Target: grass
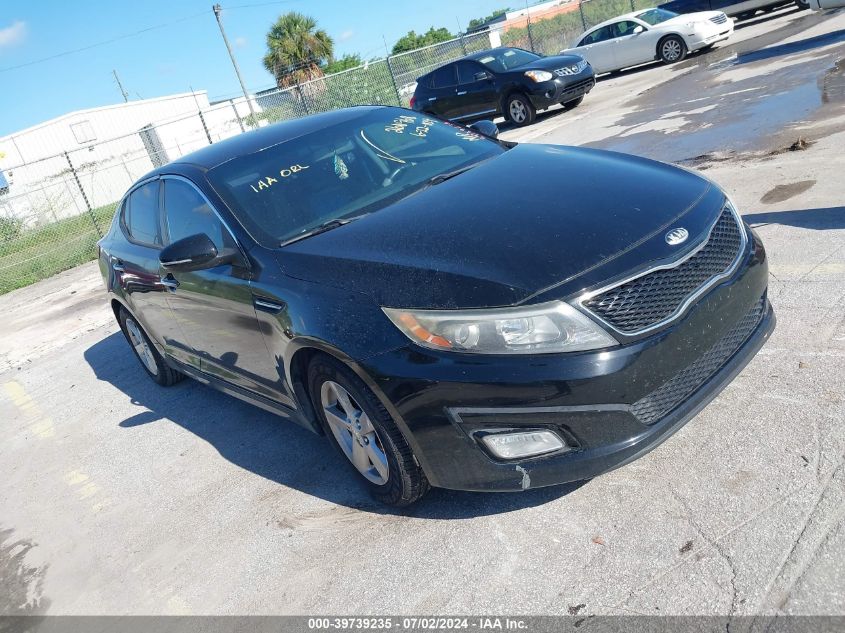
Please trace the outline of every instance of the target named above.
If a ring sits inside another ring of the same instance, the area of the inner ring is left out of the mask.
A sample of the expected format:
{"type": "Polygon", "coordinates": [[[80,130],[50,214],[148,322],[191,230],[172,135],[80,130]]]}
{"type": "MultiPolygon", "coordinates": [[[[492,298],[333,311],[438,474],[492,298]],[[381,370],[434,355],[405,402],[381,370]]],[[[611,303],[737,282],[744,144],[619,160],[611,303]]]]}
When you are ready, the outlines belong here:
{"type": "MultiPolygon", "coordinates": [[[[96,258],[96,242],[101,238],[94,226],[91,216],[88,212],[39,227],[3,236],[0,245],[0,295],[26,286],[96,258]]],[[[114,213],[115,203],[93,209],[93,215],[101,231],[107,231],[114,213]]]]}

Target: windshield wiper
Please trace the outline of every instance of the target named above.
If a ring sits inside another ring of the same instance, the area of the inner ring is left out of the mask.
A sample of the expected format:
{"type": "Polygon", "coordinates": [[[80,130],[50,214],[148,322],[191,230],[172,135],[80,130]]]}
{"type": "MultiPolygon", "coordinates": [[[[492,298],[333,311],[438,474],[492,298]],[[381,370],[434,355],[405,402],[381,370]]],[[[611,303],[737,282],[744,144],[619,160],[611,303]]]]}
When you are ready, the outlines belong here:
{"type": "Polygon", "coordinates": [[[455,177],[477,166],[480,163],[475,163],[449,172],[445,172],[434,176],[428,180],[428,185],[436,185],[455,177]]]}
{"type": "Polygon", "coordinates": [[[337,218],[326,221],[315,227],[286,240],[280,243],[280,248],[290,244],[334,229],[349,223],[363,216],[358,216],[350,218],[337,218]]]}

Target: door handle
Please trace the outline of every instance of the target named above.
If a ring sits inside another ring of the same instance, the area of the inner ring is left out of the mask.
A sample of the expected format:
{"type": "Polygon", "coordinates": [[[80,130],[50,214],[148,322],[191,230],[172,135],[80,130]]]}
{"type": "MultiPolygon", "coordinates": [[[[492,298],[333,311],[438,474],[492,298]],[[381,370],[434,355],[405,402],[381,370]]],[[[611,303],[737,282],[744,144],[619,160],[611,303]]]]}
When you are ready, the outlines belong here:
{"type": "Polygon", "coordinates": [[[434,101],[438,98],[436,97],[431,97],[427,100],[430,101],[434,101]]]}
{"type": "Polygon", "coordinates": [[[467,94],[467,91],[461,91],[456,93],[458,94],[456,95],[461,96],[467,94]]]}
{"type": "Polygon", "coordinates": [[[122,261],[118,259],[114,259],[112,263],[112,269],[116,272],[123,272],[125,271],[125,267],[122,261]]]}
{"type": "Polygon", "coordinates": [[[160,283],[171,292],[175,292],[179,285],[180,285],[179,281],[174,278],[170,273],[167,276],[161,279],[160,283]]]}
{"type": "Polygon", "coordinates": [[[253,301],[254,307],[258,310],[272,314],[277,314],[285,308],[285,304],[282,302],[278,302],[256,296],[253,296],[253,301]]]}

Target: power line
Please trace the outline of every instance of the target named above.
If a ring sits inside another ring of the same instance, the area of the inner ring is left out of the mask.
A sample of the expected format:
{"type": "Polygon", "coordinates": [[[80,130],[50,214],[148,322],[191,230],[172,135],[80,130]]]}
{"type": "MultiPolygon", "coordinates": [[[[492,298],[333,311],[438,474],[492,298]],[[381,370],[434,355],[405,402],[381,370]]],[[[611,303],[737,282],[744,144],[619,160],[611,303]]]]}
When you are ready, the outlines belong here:
{"type": "Polygon", "coordinates": [[[144,33],[163,28],[202,16],[208,15],[206,11],[187,16],[173,21],[152,26],[133,32],[74,49],[55,54],[42,58],[16,65],[3,68],[0,68],[0,73],[27,67],[45,62],[68,55],[86,51],[95,48],[140,35],[144,33]]]}
{"type": "Polygon", "coordinates": [[[237,5],[222,7],[225,9],[232,9],[249,8],[269,6],[274,5],[289,4],[293,4],[303,1],[301,0],[275,0],[275,1],[241,5],[237,5]]]}

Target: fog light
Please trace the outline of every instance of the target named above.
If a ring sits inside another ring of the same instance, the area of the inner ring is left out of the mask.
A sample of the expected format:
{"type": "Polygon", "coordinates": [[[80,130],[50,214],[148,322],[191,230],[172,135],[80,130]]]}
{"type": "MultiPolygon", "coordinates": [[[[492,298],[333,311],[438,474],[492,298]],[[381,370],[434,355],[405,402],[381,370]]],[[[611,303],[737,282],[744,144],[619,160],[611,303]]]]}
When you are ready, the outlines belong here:
{"type": "Polygon", "coordinates": [[[545,430],[533,430],[508,433],[498,433],[482,436],[481,440],[495,456],[505,459],[512,459],[535,456],[559,450],[566,446],[559,437],[551,431],[545,430]]]}

